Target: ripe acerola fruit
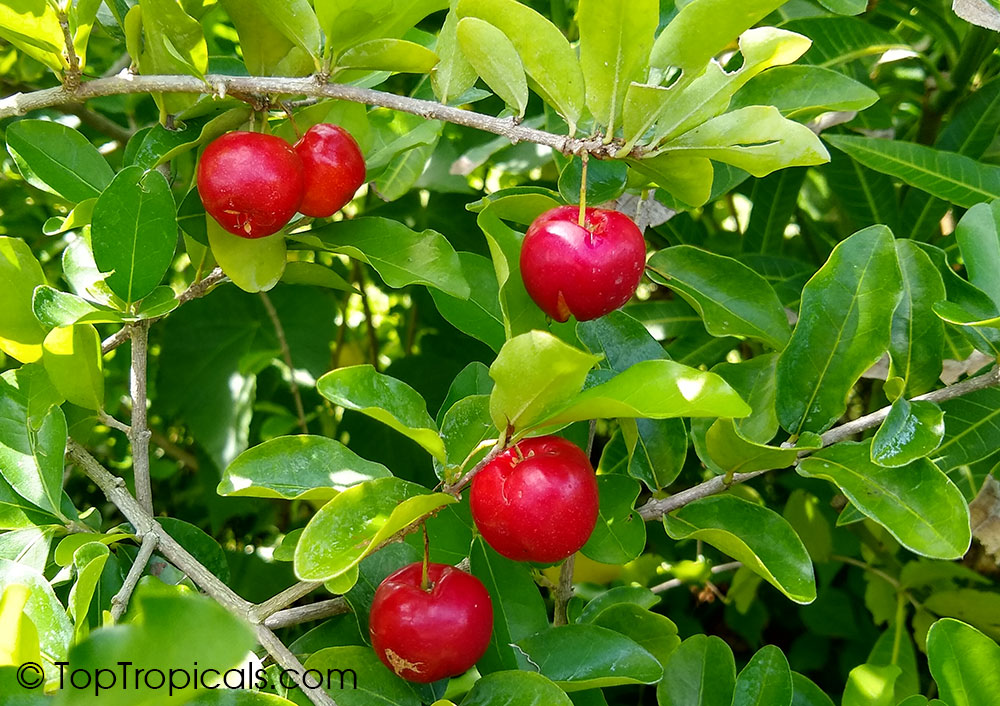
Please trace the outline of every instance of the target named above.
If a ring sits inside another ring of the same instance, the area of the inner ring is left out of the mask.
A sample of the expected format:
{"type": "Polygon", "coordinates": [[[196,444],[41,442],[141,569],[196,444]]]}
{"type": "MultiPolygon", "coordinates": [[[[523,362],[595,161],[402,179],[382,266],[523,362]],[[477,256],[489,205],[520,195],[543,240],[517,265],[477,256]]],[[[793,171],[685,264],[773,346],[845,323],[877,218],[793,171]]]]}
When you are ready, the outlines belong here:
{"type": "Polygon", "coordinates": [[[477,528],[487,543],[500,554],[514,560],[549,563],[563,560],[581,548],[589,538],[597,521],[599,505],[597,482],[592,466],[581,449],[568,440],[553,435],[522,440],[502,453],[480,470],[473,479],[470,498],[472,516],[477,528]]]}
{"type": "Polygon", "coordinates": [[[268,236],[280,230],[298,210],[303,195],[304,177],[302,162],[288,143],[278,137],[245,131],[236,131],[220,136],[206,147],[198,164],[197,185],[205,210],[227,231],[245,238],[258,238],[268,236]]]}
{"type": "Polygon", "coordinates": [[[413,682],[428,683],[463,673],[473,666],[485,652],[492,632],[493,612],[489,594],[479,579],[455,567],[443,564],[429,563],[427,572],[430,585],[426,591],[422,585],[422,562],[415,562],[388,576],[376,589],[370,612],[369,628],[373,648],[381,661],[399,676],[413,682]]]}
{"type": "Polygon", "coordinates": [[[641,231],[629,217],[617,211],[593,208],[586,208],[584,226],[579,225],[579,208],[575,206],[560,206],[538,216],[530,226],[523,241],[520,257],[521,274],[528,294],[547,315],[560,322],[566,321],[571,314],[581,321],[598,318],[624,305],[633,295],[641,279],[645,263],[646,247],[641,231]]]}
{"type": "Polygon", "coordinates": [[[365,180],[365,161],[357,143],[347,130],[335,125],[323,123],[311,126],[294,147],[304,167],[305,179],[304,197],[298,211],[310,217],[329,217],[349,202],[365,180]]]}

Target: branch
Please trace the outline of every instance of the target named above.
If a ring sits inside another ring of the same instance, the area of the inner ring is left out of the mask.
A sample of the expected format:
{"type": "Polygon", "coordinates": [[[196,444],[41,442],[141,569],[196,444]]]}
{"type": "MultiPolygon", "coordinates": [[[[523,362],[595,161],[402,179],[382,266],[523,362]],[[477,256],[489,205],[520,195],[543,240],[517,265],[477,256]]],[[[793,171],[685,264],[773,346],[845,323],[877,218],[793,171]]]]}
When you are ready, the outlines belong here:
{"type": "Polygon", "coordinates": [[[575,559],[575,554],[569,556],[563,563],[560,568],[559,581],[554,594],[555,605],[554,606],[553,625],[557,627],[568,623],[567,609],[569,601],[573,594],[573,579],[575,559]]]}
{"type": "MultiPolygon", "coordinates": [[[[499,118],[430,101],[412,98],[347,84],[321,83],[314,77],[296,78],[207,75],[204,82],[196,77],[164,75],[140,76],[121,74],[117,76],[86,81],[75,90],[59,87],[12,95],[0,101],[0,120],[66,102],[77,102],[103,96],[142,93],[175,93],[214,94],[222,98],[228,93],[253,96],[276,94],[338,99],[384,107],[430,119],[441,120],[502,136],[513,143],[530,142],[547,146],[562,153],[580,155],[587,153],[599,158],[613,158],[622,147],[617,141],[604,145],[602,137],[582,139],[552,133],[520,125],[511,118],[499,118]]],[[[641,157],[644,152],[640,147],[631,151],[632,156],[641,157]]]]}
{"type": "Polygon", "coordinates": [[[64,82],[65,88],[69,91],[73,91],[80,85],[81,79],[81,71],[80,60],[75,50],[74,39],[70,29],[68,15],[64,12],[60,11],[58,17],[64,40],[66,51],[67,69],[64,76],[64,82]]]}
{"type": "Polygon", "coordinates": [[[150,558],[158,543],[157,534],[150,533],[143,536],[140,548],[135,560],[127,575],[120,591],[113,596],[111,602],[111,614],[113,622],[117,623],[125,612],[132,594],[150,558]]]}
{"type": "Polygon", "coordinates": [[[153,509],[150,475],[149,443],[151,433],[147,424],[147,351],[149,324],[143,320],[129,326],[131,344],[130,395],[132,402],[132,413],[129,431],[136,496],[146,513],[153,516],[153,509]]]}
{"type": "MultiPolygon", "coordinates": [[[[728,489],[730,485],[747,481],[769,471],[757,471],[749,473],[737,473],[727,482],[724,475],[716,476],[698,485],[663,499],[652,499],[636,510],[644,520],[659,520],[665,515],[690,503],[705,497],[723,492],[728,489]]],[[[1000,367],[996,367],[988,373],[912,398],[912,400],[942,402],[1000,384],[1000,367]]],[[[887,406],[877,411],[835,427],[822,434],[822,446],[826,447],[844,440],[856,434],[879,425],[887,417],[892,406],[887,406]]],[[[800,457],[806,456],[809,452],[803,452],[800,457]]]]}
{"type": "Polygon", "coordinates": [[[341,597],[335,598],[279,611],[271,615],[264,620],[264,624],[267,628],[276,629],[297,625],[306,622],[314,621],[350,612],[350,605],[341,597]]]}
{"type": "MultiPolygon", "coordinates": [[[[683,585],[684,581],[678,578],[674,578],[657,585],[649,589],[654,593],[660,593],[683,585]]],[[[739,569],[743,566],[742,562],[734,561],[711,567],[710,572],[713,575],[739,569]]]]}
{"type": "Polygon", "coordinates": [[[307,595],[317,588],[323,585],[323,582],[315,581],[304,581],[295,584],[269,599],[252,607],[249,613],[250,620],[257,623],[264,622],[271,616],[281,611],[288,606],[307,595]]]}
{"type": "MultiPolygon", "coordinates": [[[[144,540],[147,535],[154,535],[161,553],[175,566],[186,574],[207,594],[236,616],[247,620],[253,605],[235,593],[170,536],[125,488],[124,481],[108,472],[89,452],[74,441],[69,440],[67,444],[67,454],[102,491],[110,502],[116,506],[144,540]]],[[[287,670],[299,686],[316,706],[338,706],[324,690],[301,683],[304,668],[296,656],[264,625],[256,624],[254,628],[258,640],[277,663],[287,670]]]]}
{"type": "Polygon", "coordinates": [[[299,426],[303,434],[308,434],[309,431],[301,395],[295,377],[295,369],[286,335],[278,313],[266,292],[261,291],[260,296],[265,308],[275,330],[282,356],[289,372],[289,379],[290,387],[297,414],[299,426]]]}

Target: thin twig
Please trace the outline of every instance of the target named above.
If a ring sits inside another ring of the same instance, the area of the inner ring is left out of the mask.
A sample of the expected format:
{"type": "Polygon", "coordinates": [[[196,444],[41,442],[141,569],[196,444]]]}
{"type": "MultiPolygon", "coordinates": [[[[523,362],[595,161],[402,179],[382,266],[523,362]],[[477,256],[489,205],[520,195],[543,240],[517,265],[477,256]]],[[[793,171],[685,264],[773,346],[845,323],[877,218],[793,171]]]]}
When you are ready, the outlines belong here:
{"type": "Polygon", "coordinates": [[[573,579],[575,559],[575,554],[565,559],[560,568],[559,581],[554,597],[555,604],[554,609],[553,622],[554,626],[566,625],[568,622],[567,610],[569,601],[572,597],[574,589],[573,586],[573,579]]]}
{"type": "Polygon", "coordinates": [[[99,410],[97,414],[98,421],[110,428],[115,429],[124,433],[127,435],[131,435],[131,430],[130,426],[118,420],[103,410],[99,410]]]}
{"type": "Polygon", "coordinates": [[[454,483],[449,485],[444,485],[443,491],[453,495],[458,495],[472,480],[477,473],[504,451],[505,447],[504,439],[500,439],[486,455],[483,459],[454,483]]]}
{"type": "Polygon", "coordinates": [[[74,41],[72,34],[70,30],[68,17],[65,12],[59,12],[59,22],[63,34],[66,51],[65,56],[67,60],[67,69],[64,75],[64,85],[66,90],[71,91],[75,91],[80,85],[82,73],[81,71],[80,60],[75,50],[74,41]]]}
{"type": "Polygon", "coordinates": [[[290,608],[276,612],[265,619],[263,624],[270,629],[277,629],[323,619],[350,612],[350,606],[342,596],[332,599],[321,601],[307,605],[290,608]]]}
{"type": "MultiPolygon", "coordinates": [[[[618,140],[605,145],[601,137],[582,139],[559,135],[520,125],[510,118],[499,118],[430,101],[412,98],[352,85],[320,82],[314,77],[297,78],[208,75],[204,81],[194,77],[174,75],[120,75],[83,82],[75,91],[59,87],[12,95],[0,100],[0,120],[66,102],[81,101],[103,96],[142,93],[183,93],[223,95],[229,93],[253,96],[283,95],[338,99],[384,107],[429,119],[442,120],[502,136],[513,142],[530,142],[547,146],[562,153],[580,155],[587,153],[599,158],[613,158],[622,147],[618,140]]],[[[635,148],[630,154],[635,157],[642,157],[644,148],[635,148]]]]}
{"type": "Polygon", "coordinates": [[[132,402],[132,413],[129,437],[131,446],[134,478],[137,499],[147,513],[152,516],[153,510],[150,474],[149,442],[150,434],[147,423],[147,368],[148,322],[142,321],[129,326],[131,344],[130,395],[132,402]]]}
{"type": "Polygon", "coordinates": [[[299,426],[303,434],[308,434],[309,431],[301,395],[295,377],[295,369],[285,331],[277,311],[266,292],[261,291],[259,294],[276,333],[283,360],[288,368],[289,376],[289,383],[298,419],[299,426]]]}
{"type": "Polygon", "coordinates": [[[374,325],[373,318],[367,294],[364,274],[359,262],[355,260],[354,265],[354,278],[357,284],[360,295],[364,315],[366,323],[366,327],[369,343],[370,362],[377,372],[379,371],[379,346],[377,332],[374,325]]]}
{"type": "MultiPolygon", "coordinates": [[[[683,585],[684,581],[678,578],[674,578],[657,585],[649,589],[654,593],[660,593],[683,585]]],[[[710,572],[713,575],[739,569],[743,566],[742,562],[734,561],[711,567],[710,572]]]]}
{"type": "Polygon", "coordinates": [[[147,533],[142,538],[140,548],[120,590],[111,598],[111,614],[113,621],[117,623],[126,610],[132,594],[135,589],[158,542],[157,534],[147,533]]]}
{"type": "Polygon", "coordinates": [[[297,583],[262,603],[252,606],[248,615],[252,622],[265,622],[266,619],[284,609],[310,593],[324,583],[317,581],[306,581],[297,583]]]}

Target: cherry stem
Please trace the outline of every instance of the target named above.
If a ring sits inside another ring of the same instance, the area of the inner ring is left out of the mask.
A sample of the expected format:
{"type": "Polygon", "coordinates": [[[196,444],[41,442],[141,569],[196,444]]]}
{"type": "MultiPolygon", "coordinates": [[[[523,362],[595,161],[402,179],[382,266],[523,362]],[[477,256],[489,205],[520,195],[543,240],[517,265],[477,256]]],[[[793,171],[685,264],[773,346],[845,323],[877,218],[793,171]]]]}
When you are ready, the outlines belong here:
{"type": "Polygon", "coordinates": [[[424,552],[422,568],[421,589],[426,592],[430,592],[432,585],[429,579],[428,567],[429,561],[429,537],[425,521],[422,525],[424,544],[424,552]]]}
{"type": "Polygon", "coordinates": [[[588,154],[584,153],[581,157],[582,164],[580,194],[580,206],[578,223],[581,227],[585,226],[586,217],[587,195],[588,154]]]}

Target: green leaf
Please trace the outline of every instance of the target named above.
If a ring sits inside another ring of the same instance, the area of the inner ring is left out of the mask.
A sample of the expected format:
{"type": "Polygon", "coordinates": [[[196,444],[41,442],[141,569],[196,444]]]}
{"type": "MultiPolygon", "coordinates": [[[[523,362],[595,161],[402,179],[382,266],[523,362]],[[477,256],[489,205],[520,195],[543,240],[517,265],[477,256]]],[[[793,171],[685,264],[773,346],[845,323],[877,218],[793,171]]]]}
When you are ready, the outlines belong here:
{"type": "Polygon", "coordinates": [[[795,602],[802,604],[810,603],[817,597],[812,563],[802,542],[788,523],[781,516],[766,508],[731,495],[719,495],[700,499],[664,517],[664,523],[668,535],[675,539],[701,539],[743,563],[795,602]]]}
{"type": "Polygon", "coordinates": [[[335,56],[348,47],[367,40],[383,37],[400,37],[431,13],[448,7],[448,0],[316,0],[315,4],[317,17],[326,40],[326,52],[335,56]]]}
{"type": "Polygon", "coordinates": [[[0,5],[0,36],[14,44],[18,49],[57,72],[66,69],[66,61],[62,56],[65,44],[57,10],[57,6],[45,0],[22,0],[18,2],[8,2],[0,5]]]}
{"type": "Polygon", "coordinates": [[[56,122],[39,120],[20,120],[10,125],[6,130],[7,149],[25,180],[31,185],[57,195],[73,203],[96,197],[111,183],[114,174],[107,162],[87,138],[76,130],[56,122]]]}
{"type": "Polygon", "coordinates": [[[113,291],[129,304],[146,296],[159,284],[171,263],[177,240],[176,208],[166,178],[157,170],[146,171],[136,166],[122,170],[100,196],[95,204],[91,235],[96,265],[104,272],[110,273],[106,281],[113,291]]]}
{"type": "Polygon", "coordinates": [[[586,104],[598,124],[604,126],[608,142],[619,127],[627,89],[633,81],[641,80],[641,72],[645,70],[659,20],[659,4],[657,0],[581,0],[577,12],[577,20],[580,36],[580,63],[586,88],[586,104]]]}
{"type": "Polygon", "coordinates": [[[22,529],[36,526],[56,524],[59,520],[55,516],[38,508],[17,494],[5,479],[0,475],[0,530],[22,529]]]}
{"type": "Polygon", "coordinates": [[[792,672],[792,677],[794,689],[792,706],[834,706],[833,701],[814,683],[806,677],[796,672],[792,672]]]}
{"type": "Polygon", "coordinates": [[[496,383],[491,396],[490,412],[497,429],[503,431],[511,427],[520,431],[545,418],[556,408],[562,406],[582,388],[588,372],[600,358],[581,351],[563,342],[551,334],[541,331],[533,331],[515,337],[504,345],[490,369],[490,375],[496,383]]]}
{"type": "Polygon", "coordinates": [[[311,519],[303,532],[295,550],[294,567],[298,579],[308,581],[327,581],[343,574],[352,569],[384,540],[430,513],[446,505],[457,502],[453,496],[442,493],[429,493],[419,485],[390,477],[367,481],[346,489],[323,506],[311,519]]]}
{"type": "Polygon", "coordinates": [[[901,221],[900,205],[895,182],[890,176],[863,166],[840,150],[832,149],[830,164],[821,168],[847,218],[849,229],[853,230],[875,223],[883,224],[897,232],[901,221]]]}
{"type": "Polygon", "coordinates": [[[648,684],[658,681],[664,673],[662,667],[651,654],[632,640],[612,630],[588,624],[563,625],[546,630],[516,643],[539,672],[553,681],[565,691],[573,691],[627,684],[648,684]]]}
{"type": "Polygon", "coordinates": [[[68,611],[74,622],[75,641],[81,641],[90,631],[87,617],[99,581],[110,554],[108,548],[102,543],[92,542],[80,548],[75,554],[73,562],[77,574],[77,578],[69,594],[68,611]]]}
{"type": "Polygon", "coordinates": [[[468,282],[470,291],[468,299],[462,299],[449,295],[437,289],[431,289],[430,293],[438,310],[444,318],[462,332],[487,344],[495,351],[499,352],[506,340],[503,318],[493,264],[487,258],[468,252],[459,252],[458,256],[461,264],[463,278],[468,282]]]}
{"type": "Polygon", "coordinates": [[[715,706],[732,703],[736,676],[735,664],[732,652],[726,643],[716,636],[696,635],[685,640],[673,652],[664,667],[664,676],[657,688],[657,701],[660,706],[715,706]]]}
{"type": "Polygon", "coordinates": [[[549,625],[545,604],[525,564],[506,559],[489,547],[480,537],[473,542],[470,557],[472,574],[481,580],[490,594],[493,608],[494,626],[489,647],[477,664],[480,673],[487,674],[503,670],[528,669],[529,663],[521,652],[513,647],[514,643],[547,629],[549,625]]]}
{"type": "MultiPolygon", "coordinates": [[[[0,375],[0,473],[17,493],[35,505],[62,518],[61,510],[64,457],[67,434],[66,420],[61,409],[55,406],[32,410],[32,400],[40,387],[52,387],[41,370],[22,368],[18,370],[10,370],[0,375]]],[[[47,397],[52,393],[42,392],[47,397]]]]}
{"type": "Polygon", "coordinates": [[[91,223],[93,208],[96,202],[96,198],[89,198],[76,205],[66,217],[54,216],[45,221],[41,231],[47,235],[57,235],[72,230],[80,229],[91,223]]]}
{"type": "Polygon", "coordinates": [[[597,476],[600,504],[597,523],[589,539],[580,550],[585,556],[600,563],[621,565],[633,560],[642,553],[646,543],[645,523],[635,510],[635,503],[640,491],[640,485],[634,480],[624,476],[612,474],[597,476]]]}
{"type": "Polygon", "coordinates": [[[344,291],[359,292],[356,288],[330,267],[316,263],[293,261],[286,264],[281,280],[286,284],[308,285],[344,291]]]}
{"type": "Polygon", "coordinates": [[[773,353],[758,356],[736,364],[723,362],[714,367],[713,371],[729,383],[747,402],[753,410],[749,416],[734,420],[735,427],[741,436],[748,440],[760,443],[767,443],[774,437],[779,427],[775,410],[775,380],[778,355],[773,353]]]}
{"type": "Polygon", "coordinates": [[[651,608],[660,602],[660,598],[649,589],[638,585],[617,586],[597,595],[588,602],[574,622],[581,623],[594,623],[596,618],[606,610],[617,605],[628,604],[647,609],[651,608]]]}
{"type": "Polygon", "coordinates": [[[543,675],[531,672],[519,671],[504,671],[488,675],[476,681],[472,689],[461,702],[461,706],[536,706],[542,704],[549,706],[573,706],[567,694],[543,675]]]}
{"type": "Polygon", "coordinates": [[[929,667],[943,699],[952,706],[990,706],[1000,686],[1000,646],[972,627],[956,620],[942,619],[932,625],[927,635],[927,648],[929,667]]]}
{"type": "Polygon", "coordinates": [[[896,241],[897,255],[902,274],[903,295],[893,315],[891,340],[889,345],[890,365],[889,377],[902,377],[906,382],[906,394],[910,396],[924,393],[934,388],[941,373],[944,345],[944,328],[939,318],[933,315],[933,306],[946,298],[944,282],[929,257],[910,241],[901,239],[896,241]]]}
{"type": "MultiPolygon", "coordinates": [[[[139,46],[128,46],[129,52],[143,74],[179,74],[203,77],[208,68],[208,50],[203,28],[199,22],[189,15],[177,0],[139,0],[137,11],[133,6],[126,18],[126,37],[130,34],[128,26],[131,22],[138,23],[141,19],[142,41],[139,46]]],[[[153,96],[161,110],[167,113],[177,113],[192,105],[196,101],[195,97],[178,94],[154,94],[153,96]]]]}
{"type": "Polygon", "coordinates": [[[0,309],[0,350],[23,363],[36,362],[42,355],[42,343],[47,332],[32,313],[32,298],[35,288],[45,284],[45,277],[40,265],[27,244],[22,240],[0,235],[0,280],[3,284],[3,305],[0,309]]]}
{"type": "Polygon", "coordinates": [[[744,417],[752,411],[733,389],[717,375],[667,360],[652,360],[638,363],[602,383],[588,388],[577,395],[561,408],[539,421],[552,425],[597,418],[632,417],[659,419],[678,417],[744,417]]]}
{"type": "Polygon", "coordinates": [[[491,89],[509,106],[516,111],[519,117],[523,117],[528,101],[528,85],[523,65],[514,45],[503,32],[490,23],[475,17],[466,17],[457,24],[457,39],[463,55],[470,65],[491,89]]]}
{"type": "MultiPolygon", "coordinates": [[[[915,647],[908,631],[903,629],[898,633],[895,625],[890,625],[882,634],[876,642],[869,654],[867,663],[873,665],[884,665],[895,664],[900,667],[901,673],[895,683],[895,700],[898,702],[921,691],[921,675],[918,669],[915,647]]],[[[894,587],[891,591],[894,612],[897,596],[894,587]]]]}
{"type": "MultiPolygon", "coordinates": [[[[187,121],[183,128],[170,130],[157,123],[146,133],[127,166],[135,165],[148,169],[152,169],[196,148],[207,144],[226,132],[240,128],[250,119],[252,108],[244,103],[235,107],[222,109],[203,118],[197,118],[187,121]]],[[[204,212],[196,190],[195,188],[188,194],[198,208],[198,219],[203,218],[204,212]]]]}
{"type": "MultiPolygon", "coordinates": [[[[414,690],[414,685],[403,680],[383,664],[370,648],[357,646],[336,646],[319,650],[310,655],[303,665],[306,670],[316,670],[309,674],[333,675],[327,691],[340,706],[365,706],[377,704],[381,706],[420,706],[422,700],[414,690]],[[338,674],[340,679],[333,679],[338,674]]],[[[307,700],[298,703],[312,703],[307,700]]]]}
{"type": "Polygon", "coordinates": [[[739,674],[736,681],[732,706],[791,706],[793,691],[792,677],[787,659],[780,649],[773,645],[767,645],[759,650],[739,674]]]}
{"type": "Polygon", "coordinates": [[[791,19],[783,24],[783,28],[803,34],[812,38],[814,43],[805,59],[811,64],[824,67],[831,67],[865,57],[882,54],[891,49],[908,49],[908,45],[892,33],[873,24],[857,18],[821,16],[791,19]]]}
{"type": "Polygon", "coordinates": [[[483,394],[464,398],[454,403],[444,416],[441,426],[441,434],[447,450],[448,464],[435,464],[438,475],[446,480],[454,480],[453,473],[468,459],[465,467],[470,468],[485,456],[489,447],[481,448],[478,453],[472,454],[486,440],[495,438],[497,433],[490,414],[489,403],[489,395],[483,394]]]}
{"type": "Polygon", "coordinates": [[[341,253],[370,264],[390,287],[398,288],[413,284],[425,284],[461,299],[469,298],[470,288],[462,273],[462,264],[450,243],[439,232],[428,230],[418,233],[397,221],[379,217],[363,217],[333,223],[308,232],[303,239],[310,242],[317,238],[319,246],[334,252],[341,253]]]}
{"type": "Polygon", "coordinates": [[[243,60],[248,72],[252,75],[298,76],[307,74],[315,70],[315,55],[319,50],[320,39],[318,23],[307,0],[298,0],[288,3],[274,3],[257,0],[220,0],[238,33],[243,60]]]}
{"type": "Polygon", "coordinates": [[[654,656],[661,665],[665,665],[671,653],[680,645],[681,641],[677,634],[677,627],[668,617],[650,611],[639,605],[632,603],[621,603],[609,606],[591,619],[593,624],[613,630],[630,638],[654,656]]]}
{"type": "Polygon", "coordinates": [[[416,73],[429,73],[438,62],[438,55],[431,50],[417,43],[400,39],[374,39],[356,44],[337,58],[337,69],[356,69],[416,73]]]}
{"type": "Polygon", "coordinates": [[[880,465],[890,467],[899,467],[930,454],[939,446],[944,435],[945,429],[942,409],[933,402],[921,401],[909,401],[904,398],[899,398],[893,403],[888,415],[873,438],[871,450],[871,460],[880,465]]]}
{"type": "Polygon", "coordinates": [[[575,52],[559,29],[539,13],[515,0],[459,0],[456,11],[460,18],[476,17],[494,26],[510,39],[520,57],[525,71],[532,82],[532,88],[568,122],[570,135],[574,133],[585,103],[584,78],[575,52]]]}
{"type": "Polygon", "coordinates": [[[659,150],[666,152],[681,152],[686,155],[705,157],[743,169],[754,176],[761,177],[786,167],[819,165],[830,160],[829,154],[815,133],[802,124],[784,118],[774,106],[749,106],[716,117],[664,144],[659,150]]]}
{"type": "Polygon", "coordinates": [[[474,86],[478,77],[476,71],[465,57],[458,43],[457,30],[459,18],[455,10],[450,10],[438,35],[435,49],[440,60],[431,75],[431,84],[435,94],[442,104],[447,104],[459,97],[474,86]]]}
{"type": "Polygon", "coordinates": [[[709,427],[705,436],[706,451],[718,468],[728,474],[787,468],[795,464],[798,455],[803,449],[810,450],[821,448],[822,443],[818,436],[807,432],[802,435],[796,444],[787,446],[771,446],[746,439],[739,433],[732,419],[718,419],[709,427]]]}
{"type": "Polygon", "coordinates": [[[225,230],[210,216],[206,216],[206,221],[208,240],[213,255],[221,268],[237,287],[251,293],[271,290],[281,278],[285,268],[287,251],[285,238],[278,234],[264,238],[250,239],[240,237],[225,230]]]}
{"type": "Polygon", "coordinates": [[[230,580],[230,570],[226,554],[218,542],[199,527],[179,519],[166,517],[161,517],[156,520],[170,536],[221,581],[227,584],[230,580]]]}
{"type": "Polygon", "coordinates": [[[837,71],[816,66],[778,66],[763,73],[747,83],[733,98],[731,107],[735,109],[755,105],[773,105],[786,117],[804,122],[822,113],[832,111],[861,111],[878,101],[879,95],[866,85],[837,71]]]}
{"type": "Polygon", "coordinates": [[[317,382],[317,391],[332,402],[347,409],[358,411],[387,425],[415,441],[443,463],[446,459],[445,449],[435,423],[426,410],[426,402],[413,388],[395,378],[379,373],[370,365],[357,365],[332,371],[322,376],[317,382]]]}
{"type": "Polygon", "coordinates": [[[489,376],[489,370],[486,365],[478,361],[474,361],[461,370],[451,383],[436,416],[437,422],[440,426],[445,415],[450,408],[460,400],[470,396],[483,395],[489,395],[494,385],[493,381],[489,376]]]}
{"type": "MultiPolygon", "coordinates": [[[[626,187],[628,175],[628,167],[623,161],[589,160],[586,190],[587,204],[599,204],[613,201],[622,195],[626,187]]],[[[567,203],[579,204],[582,182],[582,159],[574,156],[565,165],[559,175],[558,186],[560,194],[567,203]]]]}
{"type": "MultiPolygon", "coordinates": [[[[81,670],[92,673],[120,661],[133,663],[128,669],[156,670],[172,665],[198,664],[199,669],[224,671],[241,663],[254,643],[253,633],[249,626],[210,598],[176,592],[177,588],[143,584],[132,599],[138,606],[136,622],[96,631],[71,649],[66,672],[81,670]],[[185,639],[164,639],[170,635],[183,635],[185,639]]],[[[196,681],[192,679],[188,685],[179,680],[171,699],[160,689],[154,689],[141,682],[129,689],[88,690],[60,689],[54,703],[60,706],[92,706],[149,706],[153,704],[182,703],[195,694],[196,681]]]]}
{"type": "Polygon", "coordinates": [[[679,294],[701,314],[707,330],[715,336],[742,335],[761,340],[779,350],[783,348],[792,334],[784,309],[773,290],[764,278],[736,260],[687,245],[681,245],[659,251],[648,260],[647,269],[654,281],[665,285],[679,294]]]}
{"type": "Polygon", "coordinates": [[[807,168],[792,168],[781,170],[761,179],[755,180],[750,197],[754,207],[751,211],[750,218],[743,236],[743,252],[773,253],[779,250],[784,239],[786,229],[797,208],[799,194],[803,186],[807,172],[807,168]]]}
{"type": "Polygon", "coordinates": [[[739,48],[743,58],[742,67],[729,73],[717,62],[709,62],[700,76],[696,72],[683,77],[667,89],[655,84],[634,83],[627,88],[624,116],[624,133],[627,148],[642,138],[643,143],[655,144],[665,139],[677,136],[726,111],[734,94],[752,78],[769,67],[794,62],[810,47],[810,40],[806,37],[781,29],[764,27],[745,31],[739,38],[739,48]]]}
{"type": "Polygon", "coordinates": [[[838,14],[845,15],[857,15],[865,11],[867,7],[867,0],[820,0],[820,3],[829,10],[838,14]]]}
{"type": "Polygon", "coordinates": [[[278,696],[260,692],[248,691],[240,689],[233,690],[221,689],[216,691],[207,691],[201,692],[193,700],[184,702],[186,706],[295,706],[294,703],[278,696]]]}
{"type": "Polygon", "coordinates": [[[74,561],[74,556],[79,549],[88,544],[95,543],[107,546],[123,541],[135,539],[135,536],[118,530],[112,530],[105,534],[78,533],[70,534],[60,540],[52,555],[52,560],[61,567],[71,566],[74,561]]]}
{"type": "Polygon", "coordinates": [[[707,157],[689,156],[679,152],[669,152],[655,157],[638,160],[626,159],[627,164],[682,203],[694,208],[701,206],[711,199],[714,176],[713,164],[707,157]]]}
{"type": "Polygon", "coordinates": [[[933,457],[938,467],[945,471],[983,459],[995,452],[1000,441],[1000,389],[986,388],[943,402],[940,406],[944,412],[945,428],[944,439],[933,457]]]}
{"type": "Polygon", "coordinates": [[[883,226],[874,226],[859,232],[837,244],[826,263],[804,287],[798,322],[788,345],[782,353],[777,364],[777,413],[782,426],[792,434],[808,431],[821,432],[830,427],[844,412],[847,394],[862,374],[879,359],[889,345],[891,318],[903,290],[891,232],[883,226]]]}
{"type": "MultiPolygon", "coordinates": [[[[0,633],[3,637],[3,646],[0,650],[0,661],[7,665],[19,665],[28,661],[40,663],[41,657],[38,632],[28,616],[23,612],[31,591],[26,585],[14,584],[7,587],[0,596],[0,633]]],[[[4,693],[15,693],[12,689],[4,693]]],[[[0,679],[0,686],[6,687],[0,679]]]]}
{"type": "Polygon", "coordinates": [[[93,303],[81,297],[60,291],[46,285],[40,285],[35,288],[32,298],[32,310],[38,321],[47,328],[70,326],[81,323],[119,323],[123,320],[121,313],[103,305],[93,303]]]}
{"type": "Polygon", "coordinates": [[[883,526],[903,545],[916,553],[934,558],[953,559],[964,555],[971,540],[967,518],[968,508],[962,493],[946,475],[927,459],[919,459],[899,469],[882,467],[871,461],[871,440],[864,442],[844,442],[815,453],[799,462],[797,469],[802,476],[822,478],[835,484],[862,513],[883,526]]]}
{"type": "Polygon", "coordinates": [[[826,135],[826,140],[835,147],[844,151],[863,165],[895,177],[908,184],[959,206],[970,207],[982,201],[1000,198],[1000,167],[985,164],[965,156],[910,142],[844,135],[826,135]]]}
{"type": "Polygon", "coordinates": [[[961,219],[955,229],[955,234],[971,283],[986,293],[996,305],[1000,306],[1000,274],[996,271],[1000,266],[1000,233],[997,228],[1000,217],[1000,199],[989,204],[979,203],[970,208],[961,219]]]}
{"type": "Polygon", "coordinates": [[[225,469],[217,490],[220,495],[293,499],[310,499],[329,500],[342,491],[363,482],[392,475],[384,466],[363,459],[339,442],[325,437],[309,435],[276,437],[243,452],[225,469]]]}
{"type": "Polygon", "coordinates": [[[849,674],[842,701],[842,706],[892,706],[895,700],[895,682],[901,672],[900,666],[894,665],[879,666],[867,664],[853,668],[849,674]]]}
{"type": "Polygon", "coordinates": [[[58,669],[52,666],[53,662],[65,660],[69,646],[74,636],[74,626],[49,583],[41,573],[19,563],[5,559],[0,559],[0,597],[10,586],[17,585],[24,586],[31,590],[22,613],[29,619],[37,631],[47,677],[51,678],[58,676],[58,669]]]}
{"type": "Polygon", "coordinates": [[[104,401],[104,387],[103,360],[101,350],[101,339],[96,329],[90,323],[52,329],[44,340],[42,361],[50,380],[61,395],[73,404],[94,411],[102,409],[104,401]]]}

